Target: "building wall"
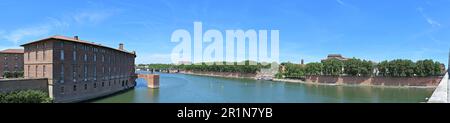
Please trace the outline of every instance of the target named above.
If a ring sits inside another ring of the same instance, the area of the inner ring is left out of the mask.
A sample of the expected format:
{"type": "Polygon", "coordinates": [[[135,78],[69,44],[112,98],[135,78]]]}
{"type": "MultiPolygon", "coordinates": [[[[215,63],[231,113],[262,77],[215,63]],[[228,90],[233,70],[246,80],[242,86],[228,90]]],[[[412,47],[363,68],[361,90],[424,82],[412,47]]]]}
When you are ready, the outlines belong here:
{"type": "Polygon", "coordinates": [[[43,70],[46,74],[45,77],[49,78],[49,90],[55,102],[75,102],[98,97],[117,92],[129,88],[134,87],[135,83],[134,62],[134,55],[120,51],[98,46],[75,42],[53,39],[51,40],[38,42],[38,44],[29,44],[25,46],[25,54],[30,56],[30,60],[25,60],[26,67],[30,67],[30,69],[25,69],[27,75],[26,77],[32,78],[36,75],[40,78],[43,70]],[[45,47],[39,47],[36,51],[32,48],[39,44],[47,43],[45,49],[39,49],[45,47]],[[34,57],[42,57],[44,51],[47,59],[40,61],[34,57]],[[42,65],[46,65],[45,72],[43,69],[42,65]]]}
{"type": "Polygon", "coordinates": [[[23,79],[6,79],[0,80],[0,92],[5,93],[14,91],[25,90],[40,90],[46,92],[48,92],[47,79],[25,79],[21,78],[23,79]]]}
{"type": "Polygon", "coordinates": [[[24,63],[23,58],[23,54],[19,53],[0,53],[0,77],[3,77],[3,74],[5,71],[16,72],[24,71],[23,66],[24,63]]]}

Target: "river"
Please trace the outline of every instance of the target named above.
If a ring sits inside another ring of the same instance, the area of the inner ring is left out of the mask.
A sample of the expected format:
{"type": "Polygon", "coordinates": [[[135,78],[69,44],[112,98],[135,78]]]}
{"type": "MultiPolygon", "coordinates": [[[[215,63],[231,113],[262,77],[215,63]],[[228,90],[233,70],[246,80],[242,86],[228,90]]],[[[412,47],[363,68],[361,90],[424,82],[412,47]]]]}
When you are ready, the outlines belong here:
{"type": "Polygon", "coordinates": [[[426,98],[430,97],[433,91],[431,88],[403,88],[381,87],[355,86],[312,85],[310,84],[292,83],[278,82],[247,79],[238,79],[215,77],[211,77],[180,74],[170,74],[158,73],[160,76],[160,89],[151,89],[147,88],[145,80],[141,79],[137,79],[137,87],[128,91],[92,101],[94,103],[413,103],[426,102],[426,98]]]}

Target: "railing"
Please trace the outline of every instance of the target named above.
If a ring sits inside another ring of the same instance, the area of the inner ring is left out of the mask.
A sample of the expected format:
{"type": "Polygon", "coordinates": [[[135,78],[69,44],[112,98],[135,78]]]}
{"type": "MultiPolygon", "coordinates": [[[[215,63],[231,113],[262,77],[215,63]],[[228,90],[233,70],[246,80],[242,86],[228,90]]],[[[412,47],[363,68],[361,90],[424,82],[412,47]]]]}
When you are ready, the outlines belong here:
{"type": "Polygon", "coordinates": [[[449,102],[448,93],[449,95],[448,87],[449,75],[447,72],[444,77],[442,79],[437,87],[430,98],[429,97],[428,103],[447,103],[449,102]]]}

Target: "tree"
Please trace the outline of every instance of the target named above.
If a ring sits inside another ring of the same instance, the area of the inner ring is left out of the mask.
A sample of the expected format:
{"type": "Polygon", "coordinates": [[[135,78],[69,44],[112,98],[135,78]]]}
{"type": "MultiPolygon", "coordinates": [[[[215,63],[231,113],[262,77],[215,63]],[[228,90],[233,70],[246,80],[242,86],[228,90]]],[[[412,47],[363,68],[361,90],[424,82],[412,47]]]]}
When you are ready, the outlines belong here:
{"type": "Polygon", "coordinates": [[[323,68],[323,64],[322,63],[318,63],[314,62],[312,63],[310,63],[306,64],[305,71],[306,75],[321,75],[322,73],[323,68]]]}
{"type": "Polygon", "coordinates": [[[378,63],[376,67],[377,67],[379,73],[377,74],[380,76],[389,76],[389,62],[387,61],[384,61],[380,62],[379,65],[378,63]]]}
{"type": "Polygon", "coordinates": [[[322,61],[323,67],[323,74],[326,75],[332,75],[334,76],[342,74],[343,70],[342,72],[343,66],[344,66],[342,61],[335,59],[328,59],[330,60],[326,60],[322,61]]]}

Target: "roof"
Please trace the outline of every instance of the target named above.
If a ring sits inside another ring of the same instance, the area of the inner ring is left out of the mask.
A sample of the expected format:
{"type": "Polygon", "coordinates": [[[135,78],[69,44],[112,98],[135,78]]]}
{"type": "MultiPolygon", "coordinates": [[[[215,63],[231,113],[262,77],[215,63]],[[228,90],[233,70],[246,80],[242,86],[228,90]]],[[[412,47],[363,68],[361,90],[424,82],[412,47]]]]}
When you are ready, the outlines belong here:
{"type": "Polygon", "coordinates": [[[342,55],[340,54],[329,54],[328,57],[342,57],[342,55]]]}
{"type": "Polygon", "coordinates": [[[18,54],[22,53],[23,55],[24,51],[23,49],[8,49],[0,51],[0,53],[7,53],[14,54],[18,54]]]}
{"type": "Polygon", "coordinates": [[[56,36],[53,36],[46,38],[34,41],[29,42],[21,45],[22,46],[24,46],[35,43],[48,40],[53,39],[62,40],[72,42],[81,43],[85,44],[92,45],[96,46],[110,49],[123,52],[126,53],[134,55],[137,55],[133,52],[131,52],[124,50],[122,50],[110,47],[104,46],[100,44],[97,44],[93,42],[82,40],[77,39],[64,36],[54,35],[56,36]]]}

